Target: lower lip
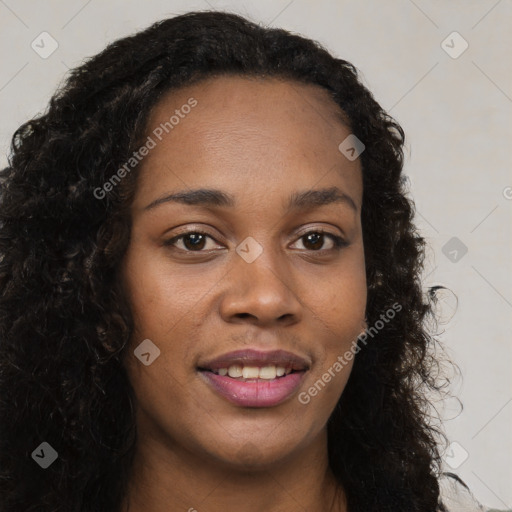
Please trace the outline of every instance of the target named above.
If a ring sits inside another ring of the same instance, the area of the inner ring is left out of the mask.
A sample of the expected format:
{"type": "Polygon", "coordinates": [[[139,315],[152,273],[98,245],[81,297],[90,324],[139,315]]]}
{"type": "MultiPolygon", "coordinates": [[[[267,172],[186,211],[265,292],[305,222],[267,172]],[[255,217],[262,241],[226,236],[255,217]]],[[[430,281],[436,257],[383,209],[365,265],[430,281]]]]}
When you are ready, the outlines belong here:
{"type": "Polygon", "coordinates": [[[300,385],[305,372],[295,372],[285,376],[271,380],[243,381],[231,378],[227,376],[222,376],[209,371],[201,371],[200,374],[211,387],[227,400],[239,406],[246,407],[272,407],[278,405],[293,395],[300,385]]]}

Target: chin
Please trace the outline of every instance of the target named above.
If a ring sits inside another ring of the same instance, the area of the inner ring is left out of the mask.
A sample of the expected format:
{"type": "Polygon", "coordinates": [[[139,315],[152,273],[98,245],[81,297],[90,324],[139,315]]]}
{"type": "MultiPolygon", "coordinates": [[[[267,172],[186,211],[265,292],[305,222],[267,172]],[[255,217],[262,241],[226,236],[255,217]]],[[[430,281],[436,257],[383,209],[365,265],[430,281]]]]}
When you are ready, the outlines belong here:
{"type": "Polygon", "coordinates": [[[248,438],[237,440],[230,438],[218,443],[217,448],[224,448],[221,453],[217,451],[213,456],[227,466],[240,471],[248,471],[267,470],[270,468],[275,468],[276,464],[287,459],[297,450],[302,443],[297,440],[281,438],[277,435],[272,438],[268,434],[263,441],[255,438],[248,438]]]}

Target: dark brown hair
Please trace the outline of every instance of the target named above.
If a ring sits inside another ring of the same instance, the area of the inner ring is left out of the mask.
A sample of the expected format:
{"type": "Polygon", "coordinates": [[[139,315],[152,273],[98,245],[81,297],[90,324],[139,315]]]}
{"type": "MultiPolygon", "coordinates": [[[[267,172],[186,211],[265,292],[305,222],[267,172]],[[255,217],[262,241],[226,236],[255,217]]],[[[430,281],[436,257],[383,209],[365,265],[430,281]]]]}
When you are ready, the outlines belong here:
{"type": "Polygon", "coordinates": [[[198,12],[159,21],[142,32],[116,41],[72,71],[44,114],[23,124],[14,134],[8,168],[1,170],[0,235],[0,512],[28,511],[77,512],[117,511],[125,492],[137,435],[132,406],[133,392],[121,361],[133,328],[131,314],[118,284],[117,272],[130,238],[129,204],[136,186],[137,168],[101,200],[94,195],[142,143],[149,112],[166,92],[205,78],[223,74],[269,76],[318,85],[327,90],[346,115],[351,130],[366,146],[361,158],[364,185],[362,219],[368,288],[367,321],[371,327],[397,302],[402,308],[358,354],[346,387],[328,423],[329,459],[333,473],[346,490],[350,512],[434,512],[438,506],[440,460],[437,442],[439,431],[430,420],[428,393],[439,389],[437,360],[432,356],[434,339],[426,330],[424,321],[432,310],[419,281],[425,243],[413,225],[413,203],[407,198],[402,170],[404,134],[402,128],[381,108],[359,78],[353,64],[334,57],[315,42],[280,29],[264,28],[236,15],[218,12],[198,12]],[[45,440],[59,452],[57,461],[44,471],[32,460],[31,453],[45,440]]]}

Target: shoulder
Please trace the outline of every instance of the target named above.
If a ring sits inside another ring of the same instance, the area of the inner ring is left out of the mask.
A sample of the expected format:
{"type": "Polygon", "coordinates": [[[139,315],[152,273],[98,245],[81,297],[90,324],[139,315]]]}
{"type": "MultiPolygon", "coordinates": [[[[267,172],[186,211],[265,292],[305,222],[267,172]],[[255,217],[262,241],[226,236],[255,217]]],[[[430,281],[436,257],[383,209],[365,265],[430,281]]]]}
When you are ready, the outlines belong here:
{"type": "Polygon", "coordinates": [[[440,493],[440,512],[493,512],[489,508],[484,506],[475,498],[466,484],[454,473],[444,472],[439,479],[440,493]]]}

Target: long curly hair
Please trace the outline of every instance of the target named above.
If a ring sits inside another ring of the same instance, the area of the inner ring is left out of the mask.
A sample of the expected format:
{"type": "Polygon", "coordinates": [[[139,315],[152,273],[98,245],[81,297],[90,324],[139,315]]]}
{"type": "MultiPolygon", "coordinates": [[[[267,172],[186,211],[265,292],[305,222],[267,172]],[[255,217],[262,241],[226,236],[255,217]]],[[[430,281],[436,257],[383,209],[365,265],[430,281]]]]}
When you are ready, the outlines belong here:
{"type": "Polygon", "coordinates": [[[379,106],[351,63],[334,57],[318,43],[283,30],[259,26],[235,14],[216,12],[194,12],[157,22],[145,30],[116,41],[74,69],[54,95],[44,113],[18,127],[12,138],[8,166],[0,171],[0,512],[26,511],[77,512],[119,511],[129,478],[137,436],[133,407],[134,393],[122,363],[133,328],[133,317],[120,284],[118,269],[129,242],[131,226],[129,208],[137,183],[137,167],[100,200],[94,194],[142,144],[150,111],[166,92],[207,78],[227,74],[275,77],[322,86],[345,113],[350,129],[366,146],[360,157],[363,176],[362,220],[368,289],[366,317],[370,327],[397,302],[403,309],[358,352],[348,383],[328,423],[329,462],[335,476],[345,490],[350,512],[432,512],[439,510],[440,438],[447,439],[436,423],[430,396],[442,389],[440,365],[433,349],[438,342],[425,324],[434,309],[420,282],[426,244],[413,225],[414,210],[402,171],[404,136],[401,126],[379,106]],[[43,470],[33,458],[44,441],[58,452],[58,460],[43,470]]]}

